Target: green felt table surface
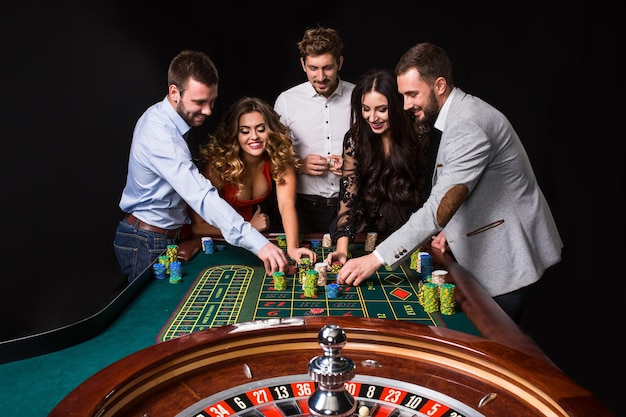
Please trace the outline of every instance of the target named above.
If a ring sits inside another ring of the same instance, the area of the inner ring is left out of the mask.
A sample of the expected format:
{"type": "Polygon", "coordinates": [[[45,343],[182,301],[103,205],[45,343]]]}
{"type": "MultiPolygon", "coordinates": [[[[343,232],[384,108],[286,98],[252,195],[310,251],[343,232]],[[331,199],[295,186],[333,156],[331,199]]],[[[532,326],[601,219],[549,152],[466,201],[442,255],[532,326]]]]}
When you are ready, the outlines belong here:
{"type": "MultiPolygon", "coordinates": [[[[272,277],[267,275],[260,261],[249,252],[227,244],[221,244],[225,249],[208,255],[201,251],[191,260],[183,263],[183,282],[169,285],[187,287],[187,292],[159,335],[158,341],[163,341],[199,330],[238,322],[311,315],[373,317],[414,322],[432,326],[449,328],[471,334],[481,335],[465,314],[457,307],[454,314],[444,315],[438,311],[425,312],[418,298],[420,276],[405,263],[392,272],[382,268],[358,287],[341,286],[339,297],[331,299],[326,297],[324,285],[319,287],[314,297],[306,297],[299,279],[300,268],[293,268],[295,273],[286,273],[287,289],[283,291],[274,290],[272,277]]],[[[355,244],[350,246],[353,256],[364,255],[363,244],[355,244]]],[[[318,261],[322,261],[333,248],[316,248],[318,261]]],[[[329,274],[328,283],[333,282],[333,275],[329,274]]]]}

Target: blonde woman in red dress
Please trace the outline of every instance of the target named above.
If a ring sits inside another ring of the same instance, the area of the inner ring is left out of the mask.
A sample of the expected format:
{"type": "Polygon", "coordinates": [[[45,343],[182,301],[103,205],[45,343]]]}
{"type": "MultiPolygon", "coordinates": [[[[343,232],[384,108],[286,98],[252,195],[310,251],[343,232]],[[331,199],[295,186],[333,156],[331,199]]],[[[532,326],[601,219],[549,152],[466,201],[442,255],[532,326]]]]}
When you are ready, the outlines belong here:
{"type": "MultiPolygon", "coordinates": [[[[236,209],[253,227],[262,232],[269,231],[269,216],[261,211],[259,204],[268,198],[275,186],[277,202],[287,243],[287,253],[291,259],[299,263],[302,257],[307,257],[313,262],[317,261],[315,251],[300,246],[298,220],[296,209],[296,171],[301,163],[300,156],[294,151],[289,129],[280,122],[279,116],[269,104],[261,99],[253,97],[245,97],[240,99],[230,107],[208,143],[200,147],[200,158],[204,164],[203,173],[218,190],[220,195],[236,209]]],[[[193,211],[189,214],[192,220],[191,229],[195,235],[220,235],[220,230],[206,222],[193,211]]]]}

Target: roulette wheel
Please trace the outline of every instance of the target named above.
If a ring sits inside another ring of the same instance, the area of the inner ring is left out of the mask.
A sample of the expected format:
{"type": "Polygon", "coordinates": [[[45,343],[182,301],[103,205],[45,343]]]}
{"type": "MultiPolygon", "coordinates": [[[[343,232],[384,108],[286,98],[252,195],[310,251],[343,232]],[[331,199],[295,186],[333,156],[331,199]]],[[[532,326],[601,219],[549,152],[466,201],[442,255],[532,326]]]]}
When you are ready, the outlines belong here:
{"type": "Polygon", "coordinates": [[[453,330],[414,323],[371,318],[310,316],[253,321],[204,330],[151,346],[128,356],[98,372],[67,395],[51,412],[50,417],[87,416],[263,417],[316,416],[406,417],[443,416],[611,416],[593,395],[573,382],[550,362],[491,340],[453,330]]]}

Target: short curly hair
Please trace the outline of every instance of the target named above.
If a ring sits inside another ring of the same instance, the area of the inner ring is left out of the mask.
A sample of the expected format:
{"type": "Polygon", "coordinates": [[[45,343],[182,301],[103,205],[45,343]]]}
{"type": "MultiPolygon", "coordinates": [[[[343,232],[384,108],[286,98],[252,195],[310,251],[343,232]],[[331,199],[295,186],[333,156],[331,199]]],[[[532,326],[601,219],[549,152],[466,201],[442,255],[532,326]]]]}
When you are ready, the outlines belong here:
{"type": "Polygon", "coordinates": [[[311,28],[306,30],[302,39],[297,44],[300,56],[305,59],[308,56],[317,56],[331,53],[338,62],[342,54],[344,44],[339,35],[337,30],[331,28],[317,27],[315,28],[311,28]]]}

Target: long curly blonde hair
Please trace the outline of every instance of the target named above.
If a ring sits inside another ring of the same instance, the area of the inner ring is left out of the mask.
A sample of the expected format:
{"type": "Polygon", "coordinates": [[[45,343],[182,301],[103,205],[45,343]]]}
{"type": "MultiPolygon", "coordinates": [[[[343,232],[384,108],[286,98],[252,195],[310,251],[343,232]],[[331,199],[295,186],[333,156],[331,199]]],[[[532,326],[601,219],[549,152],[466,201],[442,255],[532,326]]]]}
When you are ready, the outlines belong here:
{"type": "Polygon", "coordinates": [[[245,175],[245,167],[242,157],[242,151],[238,140],[239,126],[239,121],[242,115],[257,111],[262,114],[268,131],[268,140],[265,147],[266,153],[272,163],[271,171],[273,180],[278,184],[284,183],[283,174],[288,166],[292,166],[298,171],[302,164],[301,158],[294,149],[289,128],[280,122],[280,117],[266,101],[255,97],[243,97],[231,105],[216,129],[215,134],[210,136],[208,143],[200,147],[199,151],[201,160],[205,165],[205,172],[220,189],[224,183],[229,183],[237,187],[240,194],[244,187],[242,179],[245,175]]]}

